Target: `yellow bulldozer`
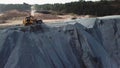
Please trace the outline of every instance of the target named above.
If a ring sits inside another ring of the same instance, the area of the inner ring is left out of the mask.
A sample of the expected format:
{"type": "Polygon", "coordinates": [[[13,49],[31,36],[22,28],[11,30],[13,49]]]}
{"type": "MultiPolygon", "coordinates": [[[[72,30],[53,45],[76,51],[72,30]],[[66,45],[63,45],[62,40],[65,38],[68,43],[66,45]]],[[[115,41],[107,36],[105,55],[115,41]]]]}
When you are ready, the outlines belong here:
{"type": "Polygon", "coordinates": [[[26,32],[24,31],[29,31],[29,30],[33,32],[40,30],[42,31],[43,30],[41,24],[43,23],[42,20],[38,20],[34,17],[32,16],[28,16],[24,18],[23,21],[23,25],[25,26],[29,26],[30,28],[31,29],[27,29],[26,27],[21,29],[21,31],[26,32]]]}
{"type": "Polygon", "coordinates": [[[39,24],[43,23],[42,20],[38,20],[36,19],[32,16],[28,16],[24,18],[23,22],[24,26],[34,25],[35,24],[39,24]]]}

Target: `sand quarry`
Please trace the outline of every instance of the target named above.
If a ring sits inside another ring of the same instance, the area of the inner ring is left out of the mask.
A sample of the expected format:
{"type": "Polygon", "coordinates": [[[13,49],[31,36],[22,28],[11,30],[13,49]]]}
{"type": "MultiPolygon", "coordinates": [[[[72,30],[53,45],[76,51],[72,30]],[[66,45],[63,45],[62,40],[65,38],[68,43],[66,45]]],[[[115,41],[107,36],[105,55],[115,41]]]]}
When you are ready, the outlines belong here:
{"type": "Polygon", "coordinates": [[[60,22],[48,23],[44,23],[40,25],[24,26],[13,26],[6,28],[0,30],[0,68],[120,68],[120,17],[119,15],[117,16],[111,16],[92,18],[87,18],[71,20],[64,21],[60,22]]]}

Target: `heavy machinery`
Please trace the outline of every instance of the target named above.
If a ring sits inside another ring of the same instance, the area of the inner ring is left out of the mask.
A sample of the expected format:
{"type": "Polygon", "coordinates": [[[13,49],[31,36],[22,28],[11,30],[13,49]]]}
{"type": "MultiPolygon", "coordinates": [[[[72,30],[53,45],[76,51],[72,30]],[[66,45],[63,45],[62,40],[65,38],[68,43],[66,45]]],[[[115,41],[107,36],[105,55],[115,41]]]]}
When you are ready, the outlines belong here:
{"type": "Polygon", "coordinates": [[[34,18],[34,17],[30,15],[30,16],[25,17],[23,21],[24,26],[34,25],[35,24],[39,24],[43,23],[42,20],[38,20],[34,18]]]}
{"type": "Polygon", "coordinates": [[[23,23],[24,26],[28,26],[29,27],[25,27],[21,28],[21,31],[25,32],[28,31],[35,32],[36,31],[40,31],[38,30],[43,31],[42,24],[43,23],[42,20],[40,20],[34,19],[36,18],[32,16],[28,16],[24,18],[23,23]]]}
{"type": "Polygon", "coordinates": [[[35,7],[35,5],[31,6],[31,13],[30,11],[29,16],[25,17],[23,21],[24,26],[27,26],[35,24],[39,24],[43,23],[42,20],[38,20],[34,17],[35,15],[35,10],[36,12],[35,7]]]}

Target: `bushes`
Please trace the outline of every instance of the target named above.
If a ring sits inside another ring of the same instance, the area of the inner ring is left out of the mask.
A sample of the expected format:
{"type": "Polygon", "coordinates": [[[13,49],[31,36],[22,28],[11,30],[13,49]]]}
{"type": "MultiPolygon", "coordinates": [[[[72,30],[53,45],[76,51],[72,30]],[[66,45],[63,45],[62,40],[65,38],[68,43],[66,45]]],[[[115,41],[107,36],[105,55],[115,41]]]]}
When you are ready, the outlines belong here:
{"type": "Polygon", "coordinates": [[[30,10],[31,6],[26,4],[0,4],[0,12],[3,12],[16,9],[17,10],[21,11],[30,10]]]}
{"type": "Polygon", "coordinates": [[[120,9],[119,11],[120,7],[119,2],[120,4],[120,2],[111,1],[107,1],[95,2],[90,2],[92,1],[87,2],[83,2],[79,1],[81,2],[74,2],[63,4],[55,4],[51,5],[53,4],[40,5],[36,5],[37,8],[35,9],[39,10],[43,9],[41,10],[51,10],[64,13],[73,13],[81,15],[92,15],[101,16],[108,15],[112,15],[116,13],[116,14],[120,14],[120,9]]]}
{"type": "MultiPolygon", "coordinates": [[[[102,16],[107,15],[120,14],[120,1],[117,2],[113,1],[107,1],[95,2],[87,1],[89,2],[81,1],[77,1],[79,2],[74,2],[62,4],[49,4],[39,5],[35,5],[35,9],[38,10],[44,10],[42,11],[46,10],[55,11],[59,13],[60,14],[68,13],[72,13],[82,15],[91,15],[102,16]]],[[[5,5],[1,4],[0,7],[0,11],[2,12],[15,9],[22,11],[30,10],[31,5],[23,4],[13,4],[15,5],[11,4],[5,5]]]]}

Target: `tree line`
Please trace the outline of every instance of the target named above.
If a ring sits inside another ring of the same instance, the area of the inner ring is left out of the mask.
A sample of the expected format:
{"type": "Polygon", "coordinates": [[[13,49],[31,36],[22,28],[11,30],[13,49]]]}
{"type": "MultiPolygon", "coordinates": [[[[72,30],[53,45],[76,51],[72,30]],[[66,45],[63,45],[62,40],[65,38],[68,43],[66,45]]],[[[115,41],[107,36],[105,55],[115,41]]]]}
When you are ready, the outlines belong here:
{"type": "Polygon", "coordinates": [[[32,9],[31,8],[30,9],[31,5],[25,3],[23,4],[0,4],[0,12],[3,12],[11,10],[15,10],[24,11],[32,9]]]}
{"type": "MultiPolygon", "coordinates": [[[[76,2],[72,2],[63,4],[55,3],[57,4],[46,4],[40,5],[36,4],[35,7],[36,10],[44,10],[55,11],[59,13],[72,13],[82,15],[91,15],[102,16],[107,15],[120,14],[120,2],[112,1],[101,1],[97,2],[85,1],[80,1],[76,2]]],[[[16,9],[22,11],[30,10],[31,6],[32,5],[24,4],[7,4],[9,5],[0,4],[0,10],[1,12],[9,10],[16,9]]]]}

